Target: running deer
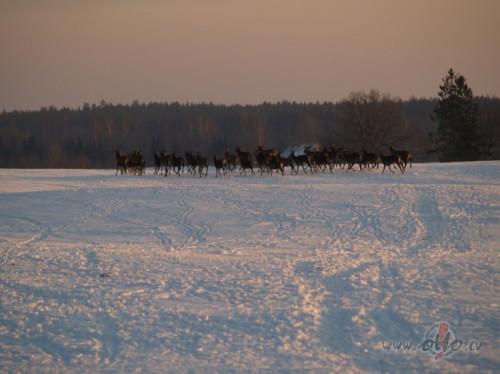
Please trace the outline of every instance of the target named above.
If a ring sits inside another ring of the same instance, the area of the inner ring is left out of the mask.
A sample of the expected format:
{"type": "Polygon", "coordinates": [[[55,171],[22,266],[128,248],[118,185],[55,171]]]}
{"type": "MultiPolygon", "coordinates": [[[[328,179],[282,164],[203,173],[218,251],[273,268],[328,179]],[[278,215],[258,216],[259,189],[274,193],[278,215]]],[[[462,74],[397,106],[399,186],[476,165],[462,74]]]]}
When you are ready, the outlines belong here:
{"type": "Polygon", "coordinates": [[[388,167],[391,172],[394,173],[395,172],[391,169],[391,165],[395,165],[400,169],[401,173],[404,173],[404,170],[401,165],[401,161],[399,156],[390,154],[392,155],[385,156],[382,154],[380,154],[380,159],[382,163],[384,166],[383,165],[382,175],[384,172],[386,167],[388,167]]]}
{"type": "Polygon", "coordinates": [[[226,170],[224,167],[224,159],[218,160],[216,156],[213,157],[214,164],[216,171],[216,177],[221,176],[222,173],[222,176],[226,176],[226,170]]]}
{"type": "Polygon", "coordinates": [[[410,169],[412,166],[412,155],[409,151],[403,150],[398,150],[394,149],[392,145],[390,145],[390,151],[392,155],[396,155],[399,156],[402,168],[405,170],[408,163],[410,164],[410,169]]]}

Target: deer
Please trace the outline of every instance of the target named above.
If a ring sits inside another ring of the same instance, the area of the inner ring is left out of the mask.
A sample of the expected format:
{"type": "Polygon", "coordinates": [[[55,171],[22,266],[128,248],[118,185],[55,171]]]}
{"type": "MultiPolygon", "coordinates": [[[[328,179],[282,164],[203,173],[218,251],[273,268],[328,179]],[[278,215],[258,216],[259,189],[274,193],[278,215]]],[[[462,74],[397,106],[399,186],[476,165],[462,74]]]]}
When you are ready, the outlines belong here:
{"type": "Polygon", "coordinates": [[[410,164],[410,169],[412,166],[412,155],[409,151],[403,150],[395,150],[391,144],[389,148],[392,155],[398,155],[400,158],[400,160],[403,170],[405,170],[408,163],[410,164]]]}
{"type": "Polygon", "coordinates": [[[226,170],[224,167],[224,160],[222,159],[218,160],[216,156],[214,155],[213,159],[215,168],[216,170],[216,177],[221,175],[226,176],[226,170]]]}
{"type": "Polygon", "coordinates": [[[338,152],[337,148],[333,145],[325,149],[325,155],[328,167],[329,167],[331,173],[333,170],[335,166],[338,161],[340,153],[338,152]]]}
{"type": "MultiPolygon", "coordinates": [[[[172,170],[176,173],[179,178],[180,176],[180,172],[183,166],[184,162],[183,158],[181,157],[177,157],[175,156],[175,152],[173,152],[168,156],[169,158],[169,164],[172,168],[172,170]]],[[[167,174],[167,170],[164,175],[166,178],[167,174]]]]}
{"type": "Polygon", "coordinates": [[[252,156],[250,152],[245,152],[240,150],[239,146],[236,146],[236,150],[237,160],[239,159],[240,161],[243,160],[252,161],[252,156]]]}
{"type": "Polygon", "coordinates": [[[127,155],[121,155],[118,149],[115,150],[116,167],[116,171],[115,175],[119,174],[118,173],[119,170],[121,175],[128,173],[127,172],[127,155]]]}
{"type": "Polygon", "coordinates": [[[244,170],[246,176],[246,172],[245,169],[251,169],[253,174],[255,174],[253,170],[253,165],[252,156],[250,152],[245,152],[240,150],[239,146],[236,146],[236,163],[240,165],[241,172],[243,172],[244,170]],[[245,167],[242,166],[245,165],[245,167]]]}
{"type": "Polygon", "coordinates": [[[279,170],[281,173],[283,177],[284,175],[284,169],[285,163],[283,159],[281,158],[279,154],[273,154],[269,154],[268,155],[265,162],[266,166],[269,170],[272,177],[273,170],[279,170]]]}
{"type": "Polygon", "coordinates": [[[127,160],[126,165],[129,170],[135,175],[139,175],[140,176],[144,174],[145,172],[145,161],[141,151],[139,150],[134,150],[127,155],[127,160]]]}
{"type": "Polygon", "coordinates": [[[266,155],[273,154],[275,154],[279,153],[278,149],[273,148],[271,149],[263,149],[265,148],[261,145],[260,144],[257,148],[255,153],[259,153],[258,152],[262,153],[266,155]]]}
{"type": "Polygon", "coordinates": [[[196,169],[198,166],[198,161],[197,157],[192,154],[192,152],[185,151],[185,158],[187,166],[188,172],[189,173],[193,175],[197,174],[196,173],[196,169]]]}
{"type": "Polygon", "coordinates": [[[164,169],[164,173],[165,177],[169,173],[171,165],[170,164],[170,155],[163,152],[163,151],[159,153],[160,163],[160,167],[159,174],[162,174],[161,168],[163,167],[164,169]]]}
{"type": "Polygon", "coordinates": [[[254,152],[257,163],[260,170],[260,175],[262,175],[266,167],[266,161],[270,154],[271,155],[276,155],[280,152],[276,149],[264,149],[263,146],[258,146],[255,152],[254,152]]]}
{"type": "Polygon", "coordinates": [[[317,151],[308,151],[310,150],[306,151],[306,155],[310,166],[311,164],[315,171],[319,171],[321,169],[323,173],[325,172],[326,168],[326,166],[330,164],[329,163],[327,154],[325,150],[317,151]]]}
{"type": "Polygon", "coordinates": [[[155,150],[153,157],[154,155],[154,170],[153,174],[156,175],[160,172],[162,163],[161,162],[161,154],[158,154],[155,150]]]}
{"type": "Polygon", "coordinates": [[[310,169],[312,174],[312,168],[310,163],[309,162],[307,155],[302,155],[296,156],[294,152],[291,152],[291,157],[295,165],[295,174],[298,174],[299,169],[301,166],[305,174],[307,174],[306,166],[310,169]]]}
{"type": "Polygon", "coordinates": [[[255,175],[255,173],[253,169],[252,161],[247,159],[244,159],[239,161],[241,169],[240,175],[241,173],[245,173],[243,174],[246,175],[246,170],[249,169],[250,169],[253,175],[255,175]]]}
{"type": "Polygon", "coordinates": [[[200,177],[202,177],[203,176],[203,170],[205,170],[205,174],[204,175],[207,176],[208,172],[208,161],[206,157],[202,157],[198,152],[195,157],[196,164],[198,167],[198,172],[200,177]]]}
{"type": "Polygon", "coordinates": [[[291,155],[289,157],[285,158],[281,158],[281,159],[283,163],[283,169],[288,166],[291,170],[291,174],[296,174],[295,163],[291,155]]]}
{"type": "Polygon", "coordinates": [[[237,159],[236,155],[230,153],[227,147],[224,151],[224,155],[223,164],[227,172],[233,173],[236,168],[237,159]]]}
{"type": "Polygon", "coordinates": [[[363,148],[361,157],[361,161],[364,167],[368,169],[371,167],[372,168],[379,167],[378,159],[378,155],[375,153],[369,153],[364,149],[363,148]]]}
{"type": "Polygon", "coordinates": [[[342,147],[338,147],[334,144],[330,146],[331,151],[330,151],[333,156],[334,154],[332,169],[336,165],[343,169],[345,165],[345,160],[344,155],[345,153],[342,147]]]}
{"type": "Polygon", "coordinates": [[[361,155],[357,152],[344,152],[343,157],[344,161],[347,166],[347,167],[346,171],[350,170],[354,171],[353,167],[354,167],[355,164],[358,164],[361,171],[361,155]]]}
{"type": "Polygon", "coordinates": [[[260,172],[261,177],[266,166],[266,157],[263,151],[258,149],[255,153],[255,156],[260,172]]]}
{"type": "Polygon", "coordinates": [[[402,174],[404,173],[404,169],[402,168],[401,161],[400,157],[397,155],[392,155],[384,156],[384,155],[380,153],[380,159],[382,163],[384,166],[383,165],[382,175],[384,172],[386,167],[388,167],[391,172],[394,173],[395,172],[391,169],[391,165],[396,165],[400,170],[402,174]]]}

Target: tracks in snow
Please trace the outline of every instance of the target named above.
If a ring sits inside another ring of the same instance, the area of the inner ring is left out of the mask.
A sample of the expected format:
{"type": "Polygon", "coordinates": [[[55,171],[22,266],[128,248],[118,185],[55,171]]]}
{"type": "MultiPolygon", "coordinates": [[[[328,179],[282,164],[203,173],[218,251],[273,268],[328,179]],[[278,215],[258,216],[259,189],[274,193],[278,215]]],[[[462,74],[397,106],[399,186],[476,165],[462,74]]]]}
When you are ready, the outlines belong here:
{"type": "MultiPolygon", "coordinates": [[[[418,341],[428,324],[441,319],[457,322],[461,335],[487,342],[495,340],[495,320],[498,265],[496,249],[491,244],[500,221],[498,184],[466,186],[444,183],[442,175],[423,184],[411,172],[403,176],[364,176],[353,174],[244,179],[126,178],[126,188],[85,188],[86,180],[82,177],[80,190],[24,194],[15,203],[0,194],[0,223],[5,223],[0,240],[1,260],[0,350],[14,352],[1,363],[13,368],[41,368],[50,371],[91,370],[132,371],[140,367],[152,370],[166,365],[173,370],[237,371],[250,367],[260,370],[316,370],[397,371],[403,363],[416,372],[429,363],[422,357],[381,354],[378,344],[381,339],[397,339],[409,332],[418,341]]],[[[467,362],[473,371],[485,363],[492,369],[497,362],[481,354],[467,362]]],[[[464,355],[451,366],[456,372],[469,357],[464,355]]]]}

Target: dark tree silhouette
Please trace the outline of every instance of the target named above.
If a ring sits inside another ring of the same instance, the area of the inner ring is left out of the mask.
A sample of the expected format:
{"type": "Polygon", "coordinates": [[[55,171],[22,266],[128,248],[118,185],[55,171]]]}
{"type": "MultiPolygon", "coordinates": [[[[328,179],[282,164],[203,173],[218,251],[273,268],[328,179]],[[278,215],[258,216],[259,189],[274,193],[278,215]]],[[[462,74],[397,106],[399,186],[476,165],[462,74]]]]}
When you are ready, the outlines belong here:
{"type": "Polygon", "coordinates": [[[500,153],[500,106],[497,98],[486,97],[478,102],[479,106],[479,131],[481,139],[480,146],[480,151],[484,159],[492,159],[500,153]]]}
{"type": "Polygon", "coordinates": [[[372,90],[368,93],[362,92],[355,92],[350,94],[348,98],[339,103],[336,112],[336,129],[337,141],[350,148],[355,150],[364,149],[374,152],[378,152],[380,148],[390,143],[400,143],[405,141],[404,137],[410,133],[406,127],[407,125],[403,115],[402,109],[401,100],[393,98],[387,94],[382,94],[376,90],[372,90]]]}
{"type": "MultiPolygon", "coordinates": [[[[347,138],[341,136],[340,117],[344,102],[302,103],[291,102],[265,103],[258,105],[231,105],[164,103],[151,103],[113,104],[105,102],[85,104],[79,108],[56,108],[52,106],[32,111],[0,111],[0,167],[14,167],[114,168],[115,164],[114,151],[118,148],[125,153],[137,149],[142,150],[147,164],[152,166],[154,151],[181,154],[186,150],[198,152],[205,156],[222,158],[224,149],[229,147],[233,152],[236,145],[246,150],[253,150],[259,145],[269,148],[283,149],[292,144],[308,143],[335,144],[359,151],[364,147],[371,152],[379,151],[378,147],[382,142],[394,143],[394,147],[411,150],[415,160],[426,161],[427,152],[432,145],[427,134],[436,130],[436,125],[430,119],[437,100],[421,99],[402,101],[391,99],[385,102],[382,94],[367,117],[372,117],[372,110],[382,110],[383,116],[373,116],[376,120],[366,122],[368,127],[362,137],[355,135],[351,137],[352,145],[347,145],[347,138]],[[393,126],[401,121],[404,127],[393,126]],[[379,123],[375,127],[369,123],[379,123]]],[[[478,98],[481,133],[488,134],[490,139],[498,139],[500,100],[496,98],[478,98]]],[[[493,158],[500,158],[500,149],[487,144],[484,149],[493,152],[493,158]]]]}
{"type": "Polygon", "coordinates": [[[450,69],[445,77],[438,93],[439,100],[434,110],[434,119],[438,124],[437,149],[441,161],[466,161],[477,160],[481,158],[481,140],[478,123],[479,115],[479,108],[477,103],[474,98],[472,90],[468,85],[464,76],[450,69]]]}

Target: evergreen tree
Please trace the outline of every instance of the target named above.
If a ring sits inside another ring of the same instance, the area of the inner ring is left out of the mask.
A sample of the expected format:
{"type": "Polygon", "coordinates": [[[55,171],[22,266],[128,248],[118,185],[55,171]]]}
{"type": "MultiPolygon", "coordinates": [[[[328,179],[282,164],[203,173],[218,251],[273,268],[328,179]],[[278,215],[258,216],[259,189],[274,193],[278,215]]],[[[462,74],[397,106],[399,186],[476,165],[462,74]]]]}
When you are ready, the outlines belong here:
{"type": "Polygon", "coordinates": [[[479,109],[472,92],[471,88],[467,85],[466,80],[462,75],[457,73],[450,69],[445,77],[438,93],[439,100],[434,110],[434,119],[438,125],[438,150],[441,161],[466,161],[477,160],[481,158],[479,127],[478,128],[479,109]]]}

